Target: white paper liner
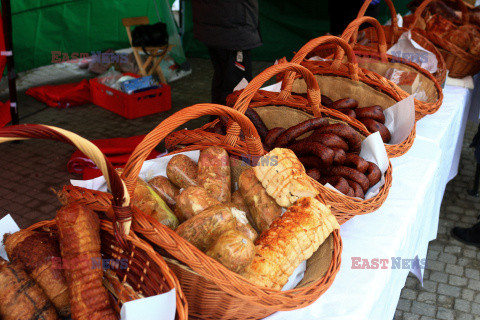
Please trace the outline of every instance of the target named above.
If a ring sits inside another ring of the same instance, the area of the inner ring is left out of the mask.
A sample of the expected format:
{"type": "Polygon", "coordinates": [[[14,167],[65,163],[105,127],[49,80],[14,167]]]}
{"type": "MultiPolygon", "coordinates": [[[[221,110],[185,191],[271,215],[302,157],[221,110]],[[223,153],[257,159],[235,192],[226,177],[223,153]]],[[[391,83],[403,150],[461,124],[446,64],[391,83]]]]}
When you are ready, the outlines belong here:
{"type": "Polygon", "coordinates": [[[237,91],[242,90],[249,84],[248,80],[245,79],[245,78],[241,78],[243,79],[237,84],[233,90],[233,91],[237,91]]]}
{"type": "MultiPolygon", "coordinates": [[[[156,176],[162,175],[166,177],[166,168],[169,161],[175,155],[171,155],[145,161],[140,172],[139,177],[145,180],[148,180],[156,176]]],[[[70,180],[72,185],[85,188],[107,192],[107,187],[106,182],[103,176],[101,176],[94,179],[88,180],[70,180]]],[[[282,289],[282,291],[293,289],[303,278],[306,267],[306,261],[304,261],[296,268],[286,284],[282,289]]],[[[187,156],[194,161],[198,162],[200,151],[196,150],[180,153],[187,156]]],[[[285,208],[282,213],[286,211],[285,208]]]]}
{"type": "Polygon", "coordinates": [[[415,114],[414,97],[410,95],[410,96],[390,107],[384,110],[385,119],[385,125],[390,131],[391,135],[391,139],[388,144],[394,145],[403,142],[409,135],[413,129],[415,122],[415,114]]]}
{"type": "MultiPolygon", "coordinates": [[[[175,288],[166,293],[154,296],[131,301],[123,304],[120,314],[122,320],[174,320],[176,311],[176,299],[175,288]]],[[[9,214],[0,220],[0,239],[3,239],[3,235],[7,233],[13,233],[21,230],[9,214]]],[[[8,261],[3,242],[3,240],[0,243],[0,256],[8,261]]]]}
{"type": "Polygon", "coordinates": [[[3,240],[4,234],[10,233],[14,233],[20,230],[20,229],[13,219],[10,214],[8,214],[0,220],[0,256],[4,259],[8,261],[8,258],[4,247],[3,240]]]}
{"type": "Polygon", "coordinates": [[[424,69],[428,71],[433,74],[437,71],[438,61],[434,53],[427,50],[421,46],[412,39],[411,32],[409,31],[402,34],[399,39],[397,43],[392,46],[387,52],[388,54],[408,60],[419,65],[424,69]]]}
{"type": "Polygon", "coordinates": [[[127,302],[123,304],[120,312],[121,320],[174,320],[176,311],[176,291],[174,287],[169,292],[154,296],[127,302]]]}

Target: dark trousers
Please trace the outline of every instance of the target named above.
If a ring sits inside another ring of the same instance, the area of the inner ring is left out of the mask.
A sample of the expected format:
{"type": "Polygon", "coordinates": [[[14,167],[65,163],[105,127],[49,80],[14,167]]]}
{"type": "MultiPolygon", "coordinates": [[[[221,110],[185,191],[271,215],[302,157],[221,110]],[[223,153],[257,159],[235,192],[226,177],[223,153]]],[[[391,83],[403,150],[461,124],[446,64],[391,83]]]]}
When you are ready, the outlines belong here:
{"type": "Polygon", "coordinates": [[[212,103],[215,103],[225,105],[227,96],[232,93],[236,85],[244,78],[250,82],[252,78],[252,64],[250,54],[250,50],[237,51],[208,47],[214,70],[211,89],[211,97],[212,103]]]}
{"type": "MultiPolygon", "coordinates": [[[[363,4],[364,0],[329,0],[328,7],[329,11],[330,27],[330,33],[337,36],[342,34],[345,29],[357,16],[359,11],[363,4]]],[[[369,16],[377,18],[379,11],[379,5],[370,5],[366,12],[365,16],[369,16]]],[[[365,25],[366,27],[371,25],[365,25]]]]}

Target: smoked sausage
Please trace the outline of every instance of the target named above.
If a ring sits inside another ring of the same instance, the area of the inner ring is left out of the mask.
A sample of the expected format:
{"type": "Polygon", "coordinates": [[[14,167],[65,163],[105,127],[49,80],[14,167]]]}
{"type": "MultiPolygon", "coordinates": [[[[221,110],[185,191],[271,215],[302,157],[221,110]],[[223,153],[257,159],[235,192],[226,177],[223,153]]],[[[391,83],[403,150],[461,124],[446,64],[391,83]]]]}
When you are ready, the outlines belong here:
{"type": "Polygon", "coordinates": [[[375,105],[373,106],[361,108],[357,108],[355,111],[358,118],[369,118],[377,121],[383,124],[385,123],[385,115],[384,115],[382,107],[378,106],[379,105],[375,105]]]}
{"type": "Polygon", "coordinates": [[[329,107],[335,109],[345,108],[349,108],[354,109],[358,107],[358,101],[352,98],[342,98],[344,99],[340,99],[333,102],[329,107]]]}
{"type": "Polygon", "coordinates": [[[353,153],[348,153],[347,152],[346,157],[344,164],[346,166],[351,166],[358,170],[359,172],[364,173],[365,173],[368,168],[369,165],[367,161],[362,158],[358,155],[353,153]]]}
{"type": "Polygon", "coordinates": [[[284,132],[277,138],[274,147],[284,147],[292,143],[295,139],[308,132],[319,128],[325,126],[329,124],[328,120],[324,118],[314,118],[307,120],[289,128],[284,132]]]}
{"type": "Polygon", "coordinates": [[[332,149],[318,142],[312,142],[300,141],[289,146],[289,149],[293,151],[297,156],[314,155],[318,157],[321,161],[321,165],[328,166],[332,164],[334,159],[335,153],[332,149]]]}
{"type": "Polygon", "coordinates": [[[388,143],[391,139],[391,134],[387,127],[377,121],[370,118],[359,118],[358,120],[363,123],[368,130],[369,131],[373,133],[378,131],[380,134],[384,143],[388,143]]]}
{"type": "Polygon", "coordinates": [[[362,140],[360,134],[351,127],[346,124],[342,123],[338,123],[334,124],[331,124],[320,128],[315,131],[321,133],[332,133],[337,135],[346,140],[349,146],[349,150],[352,152],[359,152],[361,147],[362,140]]]}

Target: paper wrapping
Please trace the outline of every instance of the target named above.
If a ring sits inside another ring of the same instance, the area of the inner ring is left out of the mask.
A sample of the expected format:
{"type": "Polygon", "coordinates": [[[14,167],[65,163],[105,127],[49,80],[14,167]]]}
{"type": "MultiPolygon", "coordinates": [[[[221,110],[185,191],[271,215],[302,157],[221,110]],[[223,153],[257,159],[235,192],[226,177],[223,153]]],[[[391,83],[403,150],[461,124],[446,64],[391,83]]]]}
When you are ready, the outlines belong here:
{"type": "Polygon", "coordinates": [[[438,61],[435,54],[425,49],[413,40],[410,31],[409,31],[402,34],[399,39],[397,43],[392,46],[387,52],[388,54],[408,60],[419,65],[424,69],[428,71],[433,74],[437,71],[438,61]]]}

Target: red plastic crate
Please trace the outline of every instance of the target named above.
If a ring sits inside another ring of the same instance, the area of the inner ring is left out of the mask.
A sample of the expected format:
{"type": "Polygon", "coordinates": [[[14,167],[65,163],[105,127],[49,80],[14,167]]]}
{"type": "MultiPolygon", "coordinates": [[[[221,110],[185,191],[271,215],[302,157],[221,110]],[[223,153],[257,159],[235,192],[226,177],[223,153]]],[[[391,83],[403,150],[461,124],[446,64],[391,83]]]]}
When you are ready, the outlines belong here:
{"type": "MultiPolygon", "coordinates": [[[[100,83],[99,83],[96,78],[90,80],[90,84],[92,103],[118,114],[128,119],[133,119],[148,115],[166,111],[171,109],[171,90],[169,85],[165,84],[161,84],[162,87],[136,93],[128,94],[111,88],[100,83]]],[[[123,75],[128,75],[139,78],[140,76],[133,74],[127,73],[123,75]]]]}

